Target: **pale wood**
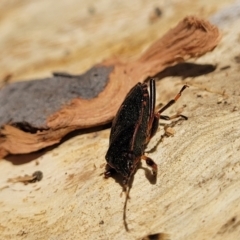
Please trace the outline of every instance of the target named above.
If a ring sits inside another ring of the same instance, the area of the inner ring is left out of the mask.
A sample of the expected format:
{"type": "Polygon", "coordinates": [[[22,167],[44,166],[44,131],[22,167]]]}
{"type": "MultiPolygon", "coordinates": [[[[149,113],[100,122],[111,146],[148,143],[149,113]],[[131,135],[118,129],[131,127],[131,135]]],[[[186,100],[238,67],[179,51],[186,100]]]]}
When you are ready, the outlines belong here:
{"type": "MultiPolygon", "coordinates": [[[[179,101],[168,113],[173,114],[185,104],[184,114],[190,117],[188,121],[179,122],[174,128],[175,132],[173,137],[164,138],[154,151],[147,154],[157,162],[159,168],[159,172],[156,184],[150,184],[146,177],[143,168],[137,171],[130,194],[131,198],[127,206],[127,220],[129,232],[125,230],[122,219],[125,196],[120,197],[122,187],[113,179],[103,180],[101,174],[104,170],[104,158],[108,145],[109,129],[84,134],[72,137],[68,139],[60,145],[45,152],[29,155],[10,157],[0,162],[0,205],[1,209],[0,222],[0,239],[140,239],[147,234],[159,232],[169,233],[172,239],[238,239],[240,235],[240,192],[239,188],[240,180],[240,167],[239,163],[240,139],[239,115],[240,102],[239,63],[239,20],[228,18],[228,25],[221,24],[223,36],[220,46],[211,53],[197,60],[197,64],[218,64],[217,69],[213,72],[204,76],[189,78],[182,81],[181,77],[167,77],[157,83],[157,103],[166,102],[177,93],[183,83],[188,82],[190,86],[179,101]],[[12,183],[7,180],[19,176],[30,175],[37,170],[42,170],[43,178],[41,182],[25,185],[21,183],[12,183]],[[224,70],[227,65],[231,67],[224,70]]],[[[152,140],[149,149],[153,148],[163,133],[161,129],[152,140]]],[[[27,71],[26,76],[32,76],[33,72],[27,71]]],[[[37,73],[45,74],[43,69],[37,73]]],[[[151,31],[157,26],[150,26],[151,31]]]]}

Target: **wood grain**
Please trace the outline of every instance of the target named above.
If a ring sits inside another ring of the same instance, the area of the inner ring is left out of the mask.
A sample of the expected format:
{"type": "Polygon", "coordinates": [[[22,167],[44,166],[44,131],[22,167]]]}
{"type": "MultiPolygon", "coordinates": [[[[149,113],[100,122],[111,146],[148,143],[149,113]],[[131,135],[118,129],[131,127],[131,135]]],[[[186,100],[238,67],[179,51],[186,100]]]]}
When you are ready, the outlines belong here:
{"type": "MultiPolygon", "coordinates": [[[[183,108],[183,113],[189,117],[188,121],[178,122],[174,127],[175,133],[173,137],[166,137],[157,145],[164,132],[162,126],[148,147],[149,155],[158,164],[159,172],[156,184],[151,184],[148,179],[148,168],[143,163],[135,175],[126,212],[128,225],[130,232],[126,232],[123,223],[124,194],[120,197],[121,187],[115,179],[104,180],[100,175],[104,170],[105,161],[104,157],[108,146],[109,128],[70,137],[55,148],[32,154],[12,156],[0,161],[1,176],[0,181],[0,205],[1,209],[0,238],[5,239],[123,239],[131,240],[140,239],[149,234],[160,233],[169,234],[171,239],[226,239],[235,240],[239,238],[240,232],[240,208],[239,204],[240,194],[239,186],[240,182],[239,174],[240,170],[239,160],[240,142],[239,113],[240,105],[239,70],[239,28],[240,20],[220,11],[209,18],[221,27],[223,38],[219,46],[212,52],[192,62],[191,77],[186,77],[187,65],[183,68],[169,68],[171,74],[157,82],[157,103],[165,103],[176,94],[183,84],[188,83],[190,87],[176,105],[171,108],[167,114],[174,114],[178,109],[183,108]],[[43,171],[43,179],[39,182],[26,185],[19,183],[9,183],[8,179],[31,174],[38,170],[43,171]],[[201,69],[208,64],[216,66],[215,71],[201,76],[197,70],[201,69]]],[[[233,10],[237,10],[237,6],[233,6],[233,10]]]]}

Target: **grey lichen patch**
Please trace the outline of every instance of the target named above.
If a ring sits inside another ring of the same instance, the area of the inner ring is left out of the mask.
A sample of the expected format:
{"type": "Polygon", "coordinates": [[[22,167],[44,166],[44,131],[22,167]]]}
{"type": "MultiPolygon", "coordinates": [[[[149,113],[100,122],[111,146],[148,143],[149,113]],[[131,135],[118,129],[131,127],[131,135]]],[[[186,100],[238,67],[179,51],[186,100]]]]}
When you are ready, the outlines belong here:
{"type": "Polygon", "coordinates": [[[53,77],[29,81],[18,82],[8,85],[0,90],[0,126],[5,124],[26,123],[33,127],[42,129],[46,127],[46,119],[52,114],[58,111],[63,106],[71,102],[72,99],[77,98],[90,99],[96,97],[105,87],[108,81],[109,76],[114,67],[95,66],[82,75],[74,75],[62,73],[54,73],[53,77]]]}

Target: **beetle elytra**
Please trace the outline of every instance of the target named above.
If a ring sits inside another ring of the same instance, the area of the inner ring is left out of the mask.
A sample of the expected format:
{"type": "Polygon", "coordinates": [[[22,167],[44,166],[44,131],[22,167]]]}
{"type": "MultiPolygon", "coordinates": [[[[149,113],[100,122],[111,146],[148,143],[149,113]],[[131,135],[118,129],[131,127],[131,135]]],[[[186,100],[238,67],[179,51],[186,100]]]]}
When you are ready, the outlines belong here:
{"type": "Polygon", "coordinates": [[[177,95],[164,106],[159,111],[155,112],[155,105],[156,93],[155,80],[150,78],[150,91],[148,91],[148,85],[145,83],[139,83],[134,86],[127,95],[119,109],[113,121],[110,136],[109,148],[105,157],[107,162],[105,174],[105,178],[110,177],[115,170],[123,176],[123,185],[126,187],[130,178],[134,173],[138,164],[141,159],[146,160],[147,165],[151,167],[153,171],[153,174],[157,174],[157,165],[152,159],[144,155],[144,152],[147,144],[157,131],[159,124],[159,119],[163,119],[167,120],[181,116],[187,119],[185,116],[178,114],[171,117],[160,114],[163,112],[177,101],[181,95],[181,93],[189,86],[184,85],[177,95]]]}

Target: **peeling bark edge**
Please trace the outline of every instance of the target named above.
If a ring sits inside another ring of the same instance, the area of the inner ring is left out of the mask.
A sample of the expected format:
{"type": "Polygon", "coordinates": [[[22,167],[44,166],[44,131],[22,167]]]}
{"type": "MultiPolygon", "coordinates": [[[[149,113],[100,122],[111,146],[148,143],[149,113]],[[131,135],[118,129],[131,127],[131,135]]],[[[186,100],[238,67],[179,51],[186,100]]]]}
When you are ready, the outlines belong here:
{"type": "MultiPolygon", "coordinates": [[[[104,124],[111,121],[120,105],[130,88],[138,82],[142,81],[148,77],[155,75],[167,67],[190,58],[200,56],[214,49],[220,40],[221,36],[217,27],[204,20],[192,16],[183,19],[176,27],[171,29],[161,38],[150,47],[137,61],[125,63],[121,63],[118,59],[104,61],[100,66],[114,67],[109,75],[109,79],[108,83],[102,92],[96,97],[89,100],[77,98],[73,99],[70,103],[64,106],[60,110],[48,117],[46,125],[48,130],[38,131],[34,134],[24,132],[10,125],[4,125],[0,133],[4,137],[0,139],[0,157],[3,157],[9,153],[13,154],[26,153],[32,152],[59,142],[63,136],[76,129],[92,127],[104,124]]],[[[60,74],[61,76],[68,77],[68,75],[60,74]]]]}

